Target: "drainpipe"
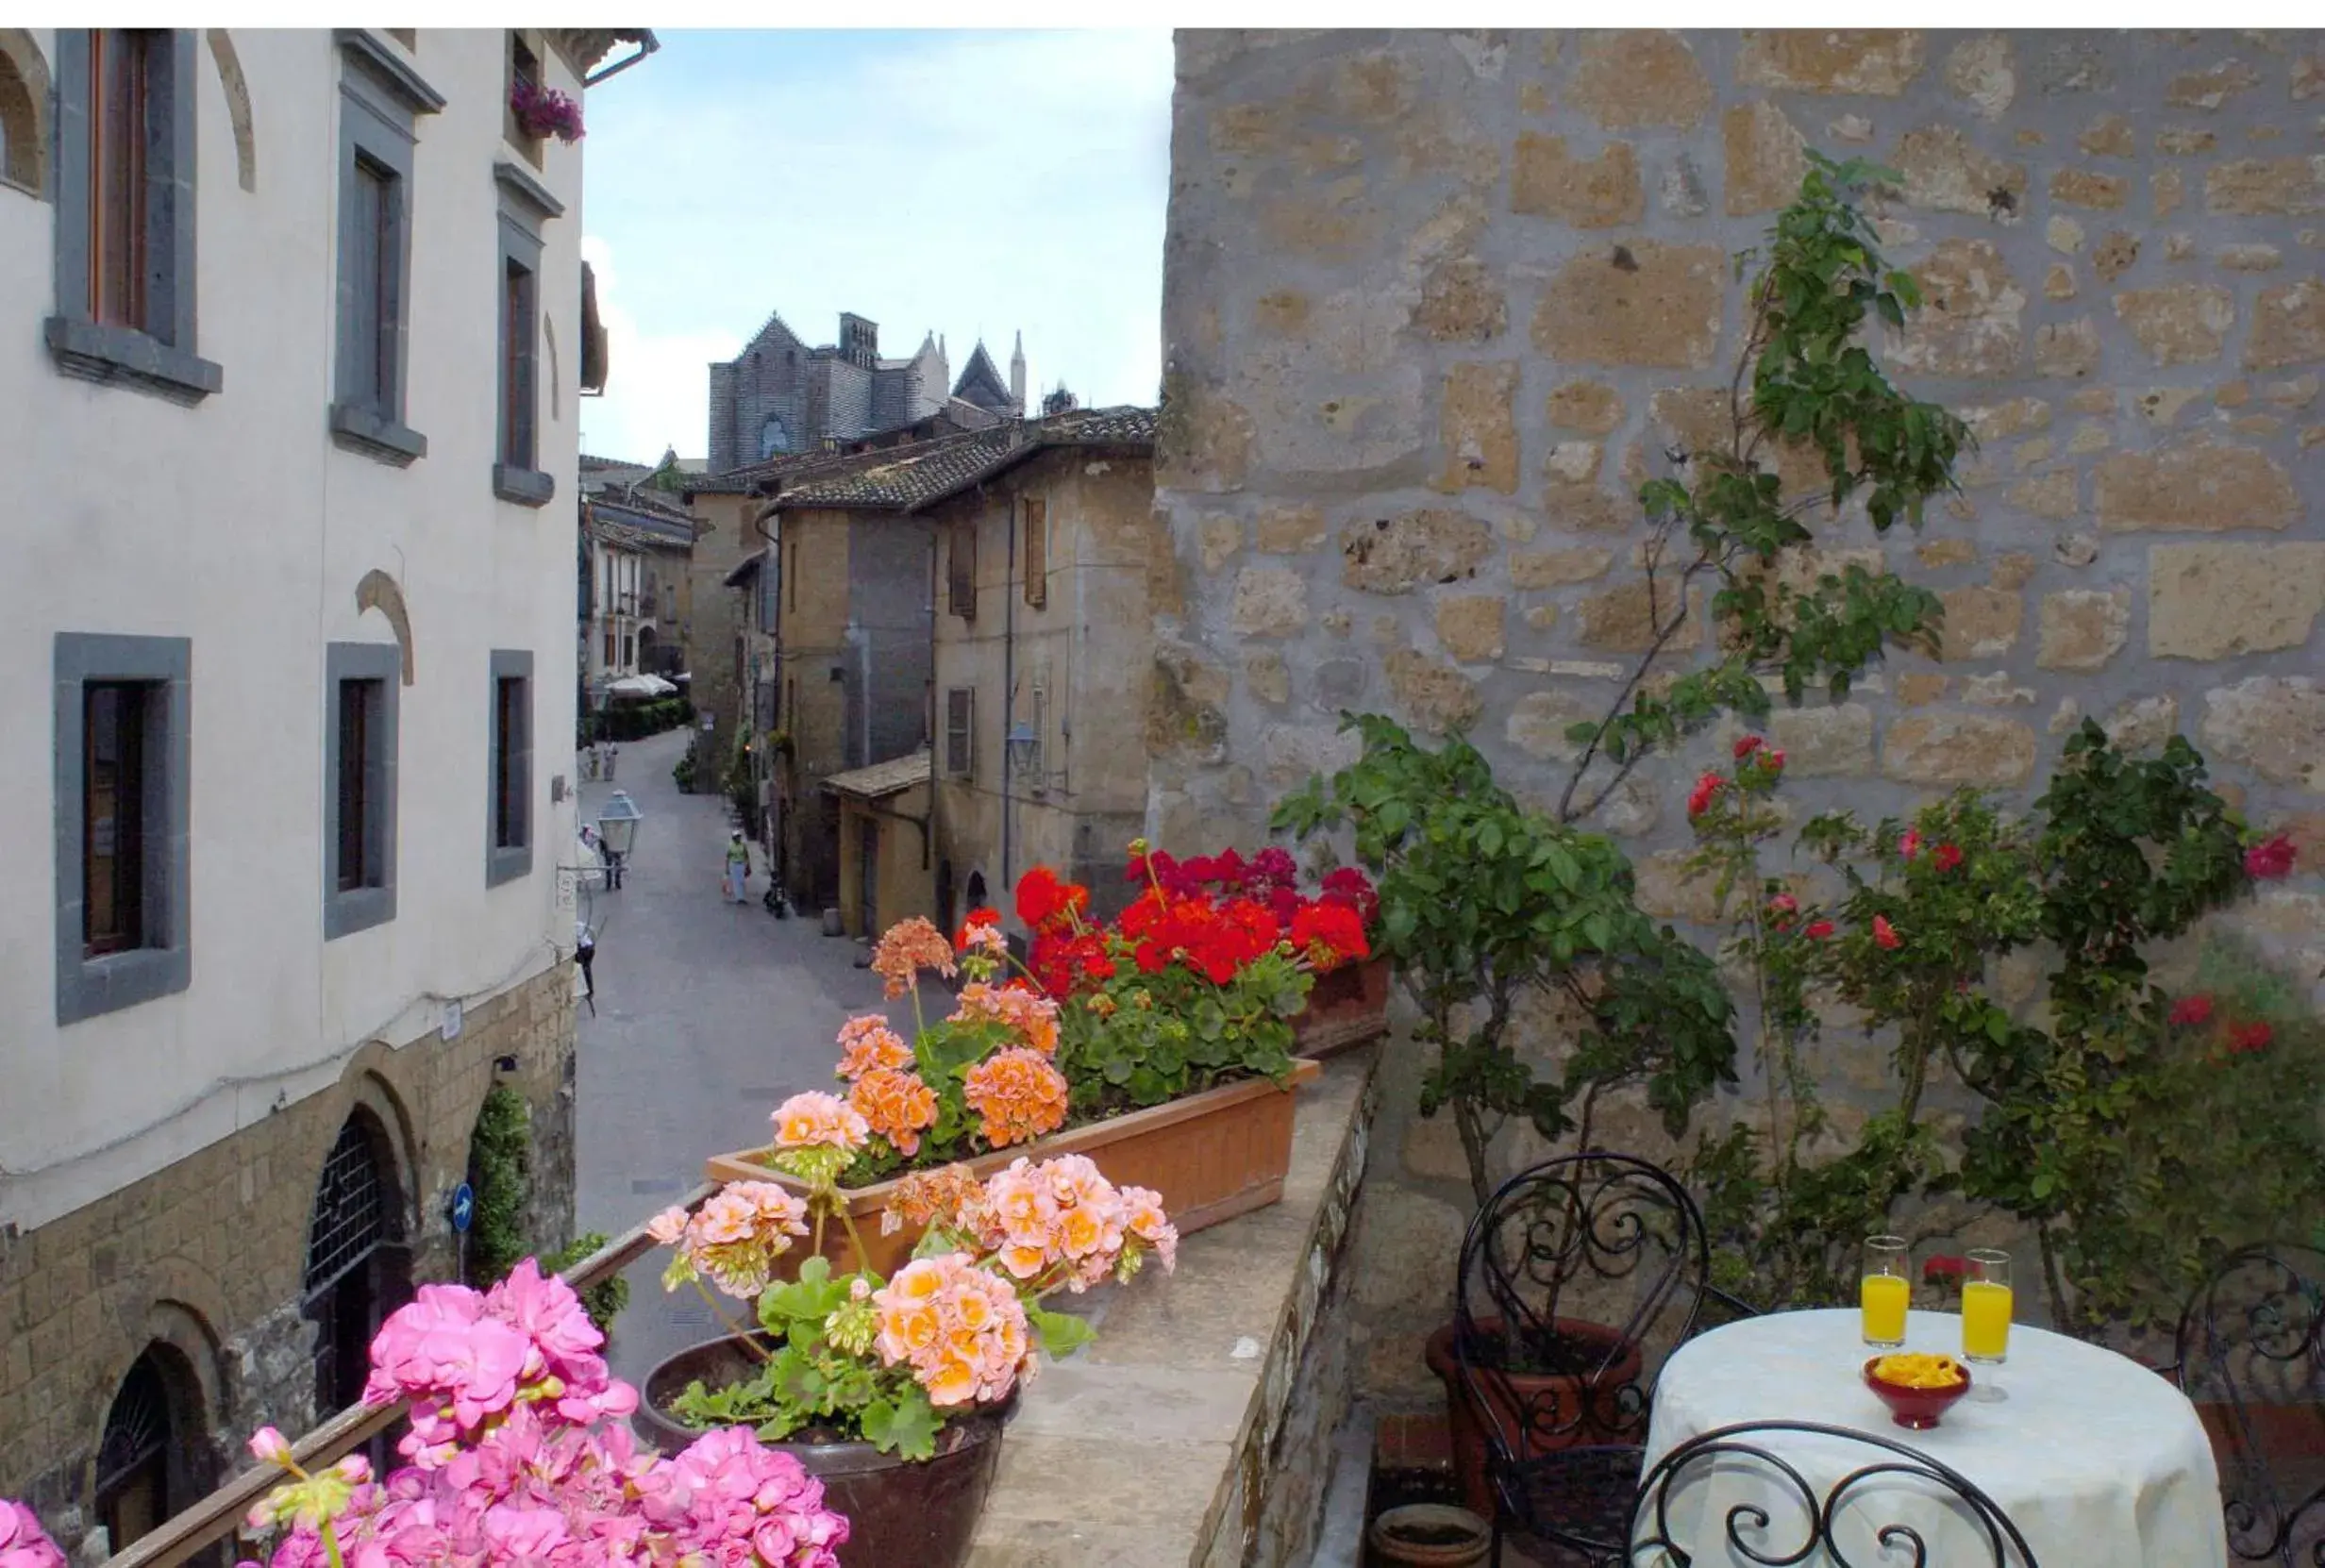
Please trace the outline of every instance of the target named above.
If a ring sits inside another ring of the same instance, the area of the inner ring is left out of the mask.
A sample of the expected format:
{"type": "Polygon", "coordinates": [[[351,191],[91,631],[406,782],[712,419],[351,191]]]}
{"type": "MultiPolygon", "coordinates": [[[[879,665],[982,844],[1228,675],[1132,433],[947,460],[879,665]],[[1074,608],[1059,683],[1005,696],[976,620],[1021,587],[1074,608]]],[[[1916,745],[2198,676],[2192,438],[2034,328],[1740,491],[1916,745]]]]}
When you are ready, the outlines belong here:
{"type": "Polygon", "coordinates": [[[1016,530],[1013,494],[1005,494],[1005,524],[1008,540],[1007,573],[1004,585],[1005,606],[1004,654],[1004,707],[1002,729],[1001,867],[1004,889],[1012,889],[1014,883],[1012,851],[1014,809],[1012,759],[1007,738],[1013,728],[1014,664],[1013,609],[1016,596],[1012,591],[1016,575],[1016,530]]]}

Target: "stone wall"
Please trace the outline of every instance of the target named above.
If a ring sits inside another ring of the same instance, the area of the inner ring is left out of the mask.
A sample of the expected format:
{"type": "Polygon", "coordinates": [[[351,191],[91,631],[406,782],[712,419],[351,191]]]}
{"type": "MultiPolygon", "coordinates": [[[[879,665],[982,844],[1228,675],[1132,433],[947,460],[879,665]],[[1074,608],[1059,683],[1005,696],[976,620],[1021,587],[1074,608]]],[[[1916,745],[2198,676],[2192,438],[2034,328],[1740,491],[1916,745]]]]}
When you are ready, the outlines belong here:
{"type": "MultiPolygon", "coordinates": [[[[2082,715],[2140,747],[2187,733],[2259,826],[2290,826],[2303,848],[2302,876],[2260,901],[2253,922],[2318,963],[2325,922],[2313,877],[2325,839],[2325,703],[2313,631],[2325,599],[2325,56],[2311,34],[1418,32],[1180,33],[1165,286],[1166,392],[1156,500],[1174,535],[1180,612],[1161,615],[1149,715],[1149,826],[1169,848],[1256,843],[1278,793],[1353,755],[1339,711],[1386,710],[1430,737],[1466,728],[1524,796],[1554,801],[1573,757],[1565,726],[1602,714],[1646,642],[1637,488],[1709,435],[1740,348],[1743,292],[1731,266],[1798,185],[1807,146],[1892,165],[1899,189],[1872,202],[1892,261],[1919,275],[1928,306],[1886,349],[1894,374],[1968,417],[1982,446],[1919,536],[1843,519],[1824,543],[1938,590],[1948,609],[1943,658],[1895,657],[1847,702],[1776,712],[1794,809],[1890,812],[1960,782],[2030,801],[2082,715]]],[[[1382,1171],[1361,1222],[1357,1353],[1369,1389],[1414,1388],[1420,1336],[1441,1319],[1467,1195],[1449,1126],[1411,1116],[1419,1062],[1396,1051],[1383,1065],[1382,1171]]],[[[1654,913],[1700,923],[1710,892],[1683,876],[1685,782],[1733,729],[1621,790],[1594,824],[1623,838],[1654,913]]],[[[1506,1139],[1506,1163],[1539,1151],[1506,1139]]]]}
{"type": "Polygon", "coordinates": [[[90,1524],[95,1452],[121,1379],[150,1343],[168,1344],[185,1387],[172,1389],[179,1435],[196,1426],[185,1467],[188,1492],[173,1475],[172,1505],[182,1507],[242,1462],[243,1439],[261,1423],[296,1434],[313,1424],[312,1326],[299,1314],[308,1230],[324,1158],[355,1107],[366,1106],[389,1133],[415,1280],[456,1278],[459,1248],[447,1218],[450,1195],[465,1175],[470,1133],[500,1058],[516,1059],[506,1079],[526,1095],[533,1115],[533,1233],[552,1246],[570,1237],[574,1186],[574,1005],[571,966],[562,964],[468,1011],[455,1040],[434,1033],[395,1051],[375,1044],[356,1054],[336,1089],[301,1099],[158,1174],[26,1234],[0,1234],[0,1496],[24,1497],[68,1545],[90,1524]]]}

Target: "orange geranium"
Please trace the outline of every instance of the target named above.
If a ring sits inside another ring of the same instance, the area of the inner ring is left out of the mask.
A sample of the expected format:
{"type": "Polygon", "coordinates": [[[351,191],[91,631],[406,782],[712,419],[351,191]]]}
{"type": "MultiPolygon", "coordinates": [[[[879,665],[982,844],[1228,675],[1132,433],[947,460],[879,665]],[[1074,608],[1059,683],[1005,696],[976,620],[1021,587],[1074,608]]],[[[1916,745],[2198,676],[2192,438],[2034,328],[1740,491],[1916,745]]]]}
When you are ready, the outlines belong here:
{"type": "Polygon", "coordinates": [[[953,1253],[909,1262],[887,1286],[870,1295],[878,1322],[878,1350],[886,1365],[907,1364],[933,1405],[939,1409],[1004,1399],[1029,1364],[1032,1345],[1025,1305],[1012,1286],[976,1265],[966,1254],[953,1253]]]}
{"type": "Polygon", "coordinates": [[[902,1070],[912,1067],[914,1059],[912,1046],[891,1027],[884,1015],[869,1014],[850,1019],[839,1031],[838,1040],[844,1055],[837,1070],[838,1076],[853,1081],[877,1069],[902,1070]]]}
{"type": "Polygon", "coordinates": [[[962,1084],[964,1101],[981,1117],[983,1138],[995,1149],[1043,1137],[1064,1124],[1068,1110],[1068,1085],[1062,1075],[1040,1053],[1025,1046],[999,1050],[969,1071],[962,1084]]]}
{"type": "Polygon", "coordinates": [[[916,1073],[881,1067],[870,1070],[857,1079],[849,1093],[848,1104],[862,1116],[873,1133],[884,1139],[900,1154],[908,1158],[918,1152],[921,1131],[934,1126],[939,1116],[935,1094],[916,1073]]]}
{"type": "Polygon", "coordinates": [[[957,1009],[947,1022],[995,1021],[1008,1027],[1027,1044],[1045,1057],[1053,1057],[1059,1041],[1056,1002],[1015,984],[996,986],[981,981],[973,981],[962,988],[957,1009]]]}
{"type": "Polygon", "coordinates": [[[957,974],[953,947],[932,923],[922,917],[912,917],[890,927],[877,942],[871,966],[885,981],[885,994],[893,999],[906,995],[913,987],[918,972],[926,969],[949,979],[957,974]]]}

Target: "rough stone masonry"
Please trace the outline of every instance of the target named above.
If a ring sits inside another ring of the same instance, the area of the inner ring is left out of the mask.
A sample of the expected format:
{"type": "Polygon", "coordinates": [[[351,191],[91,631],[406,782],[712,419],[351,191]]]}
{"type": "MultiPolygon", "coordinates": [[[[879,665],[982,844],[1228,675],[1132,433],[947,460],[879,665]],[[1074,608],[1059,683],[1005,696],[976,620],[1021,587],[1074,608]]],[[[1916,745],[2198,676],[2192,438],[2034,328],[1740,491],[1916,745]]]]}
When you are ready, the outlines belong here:
{"type": "MultiPolygon", "coordinates": [[[[2068,729],[2088,714],[2138,746],[2187,733],[2257,823],[2296,832],[2303,875],[2265,897],[2251,922],[2325,967],[2325,701],[2316,635],[2325,587],[2325,46],[2316,33],[1181,32],[1165,275],[1166,397],[1156,479],[1165,588],[1149,710],[1150,827],[1170,847],[1258,842],[1277,793],[1352,756],[1338,712],[1384,709],[1429,736],[1466,728],[1521,793],[1554,799],[1571,755],[1565,726],[1600,715],[1648,634],[1636,485],[1669,469],[1720,414],[1743,322],[1732,264],[1798,186],[1806,147],[1889,164],[1900,186],[1873,205],[1891,260],[1919,275],[1927,306],[1885,352],[1905,385],[1963,410],[1982,444],[1921,535],[1833,525],[1824,564],[1885,561],[1945,598],[1942,658],[1895,658],[1846,703],[1778,709],[1770,729],[1793,759],[1792,806],[1882,814],[1964,782],[2030,801],[2068,729]]],[[[1467,1197],[1449,1125],[1413,1119],[1413,1052],[1390,1054],[1376,1171],[1359,1210],[1360,1366],[1375,1392],[1424,1381],[1417,1343],[1442,1318],[1467,1197]]],[[[1620,792],[1595,823],[1627,840],[1649,909],[1683,922],[1709,917],[1710,892],[1683,875],[1685,782],[1732,729],[1620,792]]]]}

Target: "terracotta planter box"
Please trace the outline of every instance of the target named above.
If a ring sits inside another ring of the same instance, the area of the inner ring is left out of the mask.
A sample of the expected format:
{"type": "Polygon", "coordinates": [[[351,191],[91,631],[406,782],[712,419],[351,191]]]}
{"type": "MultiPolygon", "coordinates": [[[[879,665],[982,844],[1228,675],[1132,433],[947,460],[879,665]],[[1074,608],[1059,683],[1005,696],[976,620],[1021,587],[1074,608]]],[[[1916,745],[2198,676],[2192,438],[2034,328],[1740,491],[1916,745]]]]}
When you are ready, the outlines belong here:
{"type": "Polygon", "coordinates": [[[1300,1056],[1321,1059],[1369,1042],[1386,1033],[1388,995],[1391,974],[1388,959],[1376,957],[1361,964],[1340,968],[1319,976],[1311,989],[1304,1010],[1292,1021],[1295,1038],[1294,1051],[1300,1056]]]}
{"type": "MultiPolygon", "coordinates": [[[[1177,1101],[1075,1127],[1029,1144],[983,1155],[964,1163],[976,1175],[991,1175],[1021,1157],[1036,1160],[1077,1152],[1095,1159],[1110,1182],[1150,1188],[1160,1193],[1169,1218],[1183,1236],[1280,1201],[1290,1158],[1296,1086],[1321,1076],[1313,1059],[1294,1062],[1292,1088],[1280,1090],[1268,1078],[1239,1081],[1177,1101]]],[[[876,1272],[890,1276],[908,1259],[919,1233],[909,1226],[886,1237],[878,1234],[879,1217],[897,1183],[891,1179],[849,1192],[849,1208],[876,1272]]],[[[763,1148],[714,1156],[705,1163],[709,1181],[774,1180],[804,1193],[804,1184],[761,1163],[763,1148]]],[[[822,1250],[839,1273],[858,1266],[843,1228],[828,1226],[822,1250]]]]}

